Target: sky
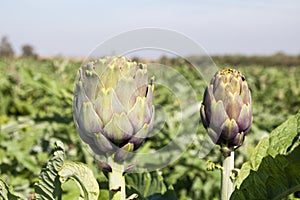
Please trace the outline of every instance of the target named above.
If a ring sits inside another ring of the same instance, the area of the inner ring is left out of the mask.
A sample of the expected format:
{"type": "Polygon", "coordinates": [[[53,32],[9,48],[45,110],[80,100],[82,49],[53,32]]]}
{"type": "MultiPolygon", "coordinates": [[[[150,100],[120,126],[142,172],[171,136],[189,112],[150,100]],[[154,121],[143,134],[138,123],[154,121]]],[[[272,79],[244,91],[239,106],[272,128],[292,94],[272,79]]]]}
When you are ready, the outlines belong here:
{"type": "Polygon", "coordinates": [[[266,1],[260,0],[228,0],[224,1],[218,0],[132,0],[125,1],[107,0],[29,0],[1,0],[0,13],[0,37],[7,35],[15,51],[20,54],[21,45],[28,44],[33,46],[38,54],[45,56],[88,56],[96,46],[121,33],[135,29],[147,27],[153,27],[177,31],[201,45],[209,55],[222,54],[270,55],[279,52],[290,54],[300,54],[300,0],[270,0],[266,1]]]}

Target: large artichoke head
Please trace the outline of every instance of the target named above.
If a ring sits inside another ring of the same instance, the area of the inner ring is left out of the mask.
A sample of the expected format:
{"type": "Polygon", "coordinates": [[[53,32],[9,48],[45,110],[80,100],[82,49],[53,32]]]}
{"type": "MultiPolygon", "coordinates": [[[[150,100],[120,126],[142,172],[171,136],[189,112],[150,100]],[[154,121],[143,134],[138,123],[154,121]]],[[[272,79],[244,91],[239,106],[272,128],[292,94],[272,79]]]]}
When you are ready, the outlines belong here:
{"type": "Polygon", "coordinates": [[[201,116],[202,122],[213,142],[222,146],[224,151],[234,149],[242,145],[245,136],[250,130],[252,122],[252,111],[251,94],[244,76],[239,71],[232,69],[225,69],[217,72],[212,79],[205,91],[200,112],[201,116]]]}
{"type": "Polygon", "coordinates": [[[74,109],[73,113],[76,128],[82,140],[88,144],[96,154],[105,155],[109,155],[117,153],[121,151],[132,151],[138,148],[145,140],[152,128],[154,116],[154,107],[152,104],[154,86],[151,80],[148,84],[148,79],[147,66],[143,64],[138,64],[129,60],[124,57],[106,57],[87,64],[79,69],[77,77],[74,98],[74,109]]]}

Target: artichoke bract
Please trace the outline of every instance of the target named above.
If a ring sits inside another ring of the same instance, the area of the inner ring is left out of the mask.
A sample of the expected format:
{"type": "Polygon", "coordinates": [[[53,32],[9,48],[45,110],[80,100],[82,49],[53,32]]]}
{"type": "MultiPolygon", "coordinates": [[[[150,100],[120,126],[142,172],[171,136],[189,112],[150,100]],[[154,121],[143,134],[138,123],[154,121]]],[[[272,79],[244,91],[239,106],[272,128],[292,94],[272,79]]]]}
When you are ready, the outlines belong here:
{"type": "Polygon", "coordinates": [[[74,100],[74,109],[73,113],[76,129],[82,140],[87,143],[96,154],[108,156],[113,155],[117,161],[122,161],[124,153],[136,150],[145,140],[152,128],[154,117],[154,107],[152,103],[154,87],[153,81],[148,81],[147,65],[142,64],[138,64],[129,60],[125,57],[115,57],[106,57],[87,64],[81,67],[78,72],[75,89],[74,100]]]}
{"type": "Polygon", "coordinates": [[[250,130],[252,122],[252,105],[251,94],[244,76],[239,71],[232,69],[225,69],[217,72],[212,79],[210,83],[205,90],[203,100],[200,111],[202,122],[213,142],[222,146],[223,153],[233,150],[242,145],[245,136],[250,130]]]}

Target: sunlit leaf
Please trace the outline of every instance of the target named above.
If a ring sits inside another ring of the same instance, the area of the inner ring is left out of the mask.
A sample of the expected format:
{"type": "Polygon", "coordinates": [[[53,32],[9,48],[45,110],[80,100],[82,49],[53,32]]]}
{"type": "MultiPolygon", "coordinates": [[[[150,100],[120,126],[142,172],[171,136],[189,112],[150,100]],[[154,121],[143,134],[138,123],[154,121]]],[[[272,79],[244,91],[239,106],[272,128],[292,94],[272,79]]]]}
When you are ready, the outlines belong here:
{"type": "Polygon", "coordinates": [[[80,195],[79,199],[90,200],[97,200],[99,195],[99,186],[95,178],[94,177],[93,173],[85,164],[81,163],[69,162],[65,162],[61,168],[58,173],[60,177],[60,182],[64,183],[70,179],[74,180],[77,184],[80,189],[80,195]]]}
{"type": "Polygon", "coordinates": [[[35,186],[36,199],[41,199],[50,200],[61,199],[62,191],[61,187],[61,183],[59,180],[58,170],[62,167],[64,160],[64,148],[62,143],[60,142],[56,142],[56,147],[53,152],[51,159],[48,162],[45,168],[43,168],[41,172],[39,177],[39,181],[35,186]]]}
{"type": "Polygon", "coordinates": [[[8,186],[4,181],[0,179],[0,199],[3,200],[19,200],[24,199],[26,198],[21,198],[19,195],[15,194],[11,187],[8,186]]]}

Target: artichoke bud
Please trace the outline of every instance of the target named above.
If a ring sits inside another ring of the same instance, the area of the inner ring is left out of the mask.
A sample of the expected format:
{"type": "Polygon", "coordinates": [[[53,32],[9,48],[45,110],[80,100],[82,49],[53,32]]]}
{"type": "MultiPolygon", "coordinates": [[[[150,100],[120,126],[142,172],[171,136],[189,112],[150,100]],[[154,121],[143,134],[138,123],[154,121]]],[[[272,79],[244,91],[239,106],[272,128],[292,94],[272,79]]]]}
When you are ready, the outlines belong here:
{"type": "Polygon", "coordinates": [[[152,103],[154,87],[152,79],[148,84],[148,74],[146,65],[133,62],[124,57],[105,57],[105,58],[86,64],[79,69],[76,81],[74,96],[74,106],[73,113],[76,129],[82,140],[90,145],[93,151],[97,154],[108,156],[114,154],[118,161],[122,161],[126,156],[124,152],[130,152],[136,150],[144,141],[153,127],[154,113],[154,107],[152,103]]]}
{"type": "Polygon", "coordinates": [[[217,72],[214,76],[204,92],[203,101],[201,106],[200,113],[203,125],[206,129],[210,137],[215,144],[221,145],[223,152],[226,154],[242,145],[246,134],[249,132],[252,122],[252,111],[251,94],[244,76],[238,71],[234,69],[225,69],[217,72]]]}

